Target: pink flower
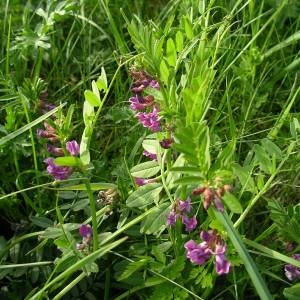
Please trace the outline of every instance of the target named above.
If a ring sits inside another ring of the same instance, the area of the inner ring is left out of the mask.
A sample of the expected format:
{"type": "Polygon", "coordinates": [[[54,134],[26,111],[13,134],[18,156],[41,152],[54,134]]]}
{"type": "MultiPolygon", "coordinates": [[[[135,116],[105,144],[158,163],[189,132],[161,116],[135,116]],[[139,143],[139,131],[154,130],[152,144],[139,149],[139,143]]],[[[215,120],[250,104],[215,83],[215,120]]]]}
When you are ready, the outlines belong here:
{"type": "Polygon", "coordinates": [[[216,272],[220,275],[229,273],[230,268],[230,264],[227,260],[225,254],[226,250],[226,246],[224,242],[218,234],[215,231],[211,230],[207,232],[203,231],[200,233],[200,237],[204,241],[198,244],[193,240],[188,241],[184,246],[187,251],[186,254],[187,258],[193,263],[199,265],[203,264],[213,256],[215,256],[215,260],[216,272]]]}
{"type": "Polygon", "coordinates": [[[45,159],[44,162],[45,163],[49,166],[47,166],[47,171],[50,175],[54,177],[55,180],[62,180],[66,179],[70,176],[72,172],[72,168],[71,167],[63,166],[56,165],[54,162],[54,158],[50,158],[52,157],[45,159]]]}
{"type": "Polygon", "coordinates": [[[197,225],[197,221],[196,216],[191,217],[193,218],[186,217],[188,216],[183,216],[182,220],[184,225],[185,225],[185,230],[189,232],[193,231],[196,227],[197,225]]]}
{"type": "Polygon", "coordinates": [[[153,132],[157,132],[161,130],[160,125],[159,119],[158,118],[158,114],[157,114],[159,110],[158,109],[155,105],[152,111],[152,112],[147,113],[145,112],[139,112],[137,115],[139,121],[144,127],[148,128],[153,132]]]}
{"type": "Polygon", "coordinates": [[[78,143],[76,142],[78,141],[73,140],[72,141],[68,141],[66,144],[66,147],[67,151],[71,154],[69,155],[75,156],[80,154],[80,147],[78,143]]]}
{"type": "Polygon", "coordinates": [[[63,148],[56,147],[50,144],[46,144],[46,148],[49,153],[59,156],[64,156],[64,153],[63,148]]]}
{"type": "Polygon", "coordinates": [[[148,157],[152,160],[157,160],[157,155],[153,153],[151,153],[146,150],[144,150],[143,153],[144,156],[148,157]]]}
{"type": "Polygon", "coordinates": [[[185,201],[179,200],[178,205],[178,210],[181,212],[187,211],[185,212],[190,213],[191,209],[191,199],[188,197],[185,201]]]}
{"type": "MultiPolygon", "coordinates": [[[[291,264],[289,264],[285,265],[285,269],[284,267],[286,277],[291,281],[295,280],[300,278],[300,268],[297,267],[291,264]]],[[[300,254],[294,254],[292,257],[295,259],[300,261],[300,254]]]]}
{"type": "Polygon", "coordinates": [[[150,180],[142,178],[136,177],[135,176],[134,180],[136,184],[136,185],[141,186],[146,185],[149,181],[150,180]]]}

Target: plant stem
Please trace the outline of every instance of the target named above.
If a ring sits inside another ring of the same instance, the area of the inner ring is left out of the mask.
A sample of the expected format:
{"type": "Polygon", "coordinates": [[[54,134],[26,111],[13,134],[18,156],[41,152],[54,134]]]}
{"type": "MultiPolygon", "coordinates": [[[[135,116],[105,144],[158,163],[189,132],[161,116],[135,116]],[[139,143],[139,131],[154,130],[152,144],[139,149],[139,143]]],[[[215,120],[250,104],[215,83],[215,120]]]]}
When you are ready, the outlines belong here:
{"type": "Polygon", "coordinates": [[[97,227],[98,227],[97,223],[97,219],[95,202],[89,179],[86,179],[85,181],[85,185],[87,190],[89,201],[91,213],[92,222],[93,238],[93,251],[96,251],[98,248],[98,236],[97,227]]]}

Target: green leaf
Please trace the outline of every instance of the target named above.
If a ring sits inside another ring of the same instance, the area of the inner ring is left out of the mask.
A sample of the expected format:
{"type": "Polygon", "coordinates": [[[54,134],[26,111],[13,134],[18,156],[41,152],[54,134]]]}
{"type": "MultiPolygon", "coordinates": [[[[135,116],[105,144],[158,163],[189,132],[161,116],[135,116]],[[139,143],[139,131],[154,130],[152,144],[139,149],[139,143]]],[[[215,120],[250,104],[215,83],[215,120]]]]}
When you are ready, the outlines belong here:
{"type": "Polygon", "coordinates": [[[71,130],[72,126],[72,118],[74,111],[74,106],[75,108],[74,104],[71,104],[69,107],[66,117],[64,121],[63,128],[64,131],[67,132],[71,130]]]}
{"type": "Polygon", "coordinates": [[[300,133],[300,126],[299,122],[297,118],[293,118],[293,120],[290,124],[290,131],[293,138],[296,139],[298,134],[299,131],[300,133]]]}
{"type": "MultiPolygon", "coordinates": [[[[90,183],[91,190],[94,191],[109,189],[113,189],[118,187],[114,184],[108,183],[104,183],[98,182],[100,183],[90,183]]],[[[70,185],[62,187],[56,188],[56,190],[64,190],[68,191],[70,190],[85,191],[86,189],[86,185],[84,184],[79,184],[75,185],[70,185]]]]}
{"type": "Polygon", "coordinates": [[[135,166],[130,170],[132,176],[135,177],[147,178],[151,177],[155,175],[160,171],[160,167],[156,161],[148,161],[135,166]]]}
{"type": "Polygon", "coordinates": [[[147,205],[154,203],[158,203],[159,199],[159,194],[163,188],[161,184],[159,183],[150,183],[148,184],[140,187],[130,195],[126,201],[126,205],[129,207],[139,207],[141,208],[147,205]]]}
{"type": "Polygon", "coordinates": [[[93,79],[92,84],[92,90],[94,94],[99,99],[101,99],[100,96],[99,90],[97,85],[95,81],[93,79]]]}
{"type": "Polygon", "coordinates": [[[144,91],[145,93],[151,95],[155,98],[155,101],[159,102],[164,100],[164,99],[163,95],[161,91],[154,88],[150,86],[149,86],[144,89],[144,91]]]}
{"type": "Polygon", "coordinates": [[[107,79],[106,74],[104,67],[102,67],[101,70],[101,74],[97,80],[96,84],[98,88],[101,92],[102,89],[105,93],[106,92],[108,87],[107,83],[107,79]]]}
{"type": "Polygon", "coordinates": [[[38,226],[42,228],[46,228],[53,225],[53,221],[52,220],[45,217],[38,217],[33,216],[29,217],[30,221],[37,226],[38,226]]]}
{"type": "Polygon", "coordinates": [[[160,64],[160,78],[161,78],[163,82],[168,83],[169,74],[170,74],[168,67],[164,59],[163,59],[160,64]]]}
{"type": "Polygon", "coordinates": [[[87,272],[94,273],[98,273],[99,271],[98,265],[94,262],[90,262],[92,263],[89,263],[85,265],[85,269],[87,272]]]}
{"type": "MultiPolygon", "coordinates": [[[[170,190],[176,186],[174,183],[177,179],[178,180],[181,176],[180,172],[168,172],[168,174],[166,180],[166,184],[170,190]]],[[[185,163],[184,155],[180,154],[177,158],[173,165],[173,168],[171,169],[178,168],[182,168],[185,163]]]]}
{"type": "Polygon", "coordinates": [[[71,156],[63,156],[65,157],[61,157],[55,158],[54,163],[60,166],[80,167],[80,166],[84,165],[79,157],[71,156]]]}
{"type": "Polygon", "coordinates": [[[254,145],[253,149],[255,153],[255,157],[258,162],[261,169],[262,170],[266,173],[268,174],[272,174],[273,172],[273,165],[269,155],[267,154],[266,150],[262,147],[256,144],[257,145],[254,145]]]}
{"type": "Polygon", "coordinates": [[[142,268],[148,264],[149,260],[150,259],[143,258],[137,261],[131,262],[127,265],[127,266],[125,270],[118,276],[117,280],[120,281],[124,280],[130,276],[134,273],[142,268]]]}
{"type": "Polygon", "coordinates": [[[190,185],[200,185],[203,181],[203,177],[201,176],[187,176],[182,178],[181,178],[174,181],[175,184],[190,185]]]}
{"type": "Polygon", "coordinates": [[[183,35],[181,31],[177,31],[175,39],[176,43],[176,48],[177,52],[180,52],[183,48],[183,35]]]}
{"type": "Polygon", "coordinates": [[[280,148],[273,142],[269,139],[265,138],[261,141],[263,147],[268,153],[271,157],[274,155],[275,155],[276,159],[281,159],[282,157],[282,152],[280,148]]]}
{"type": "Polygon", "coordinates": [[[166,58],[169,65],[174,67],[176,65],[177,55],[175,45],[173,39],[169,38],[167,41],[166,50],[166,54],[167,58],[166,58]]]}
{"type": "Polygon", "coordinates": [[[287,288],[284,289],[283,294],[288,300],[300,300],[300,283],[296,284],[291,287],[287,288]]]}
{"type": "Polygon", "coordinates": [[[171,209],[170,205],[169,203],[165,203],[159,206],[158,206],[146,217],[141,226],[141,233],[150,234],[154,234],[158,233],[161,229],[165,227],[167,221],[167,217],[171,209]]]}
{"type": "Polygon", "coordinates": [[[188,39],[190,40],[194,37],[192,24],[189,18],[187,16],[183,18],[184,28],[186,34],[188,39]]]}
{"type": "Polygon", "coordinates": [[[200,177],[204,177],[202,173],[199,168],[200,167],[187,166],[183,166],[181,167],[174,167],[170,168],[170,171],[173,172],[178,172],[184,174],[191,174],[198,175],[200,177]]]}
{"type": "Polygon", "coordinates": [[[86,207],[87,207],[89,203],[89,199],[83,199],[79,201],[78,201],[73,205],[72,205],[71,209],[74,211],[78,211],[82,210],[86,207]]]}
{"type": "Polygon", "coordinates": [[[256,189],[253,178],[251,176],[252,172],[252,168],[250,165],[246,166],[243,167],[238,164],[234,164],[233,169],[234,175],[238,177],[241,184],[243,190],[253,192],[251,193],[256,193],[256,189]]]}
{"type": "Polygon", "coordinates": [[[145,150],[149,152],[157,155],[158,154],[158,150],[160,146],[159,143],[160,142],[156,139],[145,139],[142,144],[142,145],[144,149],[145,150]]]}
{"type": "Polygon", "coordinates": [[[84,94],[85,98],[86,101],[94,107],[96,107],[100,106],[101,102],[101,100],[90,90],[85,90],[84,94]]]}
{"type": "MultiPolygon", "coordinates": [[[[90,126],[93,121],[95,116],[94,107],[87,101],[85,101],[83,105],[83,118],[85,126],[90,126]]],[[[86,136],[88,136],[87,133],[86,136]]]]}
{"type": "Polygon", "coordinates": [[[86,127],[83,132],[80,145],[80,158],[81,160],[83,165],[88,165],[90,162],[90,158],[89,145],[91,136],[90,135],[91,128],[90,127],[86,127]]]}
{"type": "Polygon", "coordinates": [[[228,192],[227,192],[223,195],[222,200],[231,211],[232,212],[237,214],[241,214],[243,210],[241,205],[238,199],[232,194],[228,192]]]}

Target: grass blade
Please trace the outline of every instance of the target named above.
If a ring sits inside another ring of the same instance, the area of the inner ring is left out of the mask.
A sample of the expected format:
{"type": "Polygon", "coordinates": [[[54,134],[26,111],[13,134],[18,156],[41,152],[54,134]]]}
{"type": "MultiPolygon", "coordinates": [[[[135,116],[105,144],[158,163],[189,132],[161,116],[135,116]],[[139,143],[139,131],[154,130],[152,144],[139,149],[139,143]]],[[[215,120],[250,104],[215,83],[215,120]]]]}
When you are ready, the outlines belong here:
{"type": "Polygon", "coordinates": [[[268,288],[257,267],[245,246],[239,234],[233,226],[231,221],[226,213],[221,213],[215,209],[214,211],[215,215],[219,222],[221,222],[226,230],[236,250],[241,258],[250,277],[257,292],[261,299],[267,300],[268,299],[273,299],[268,288]]]}

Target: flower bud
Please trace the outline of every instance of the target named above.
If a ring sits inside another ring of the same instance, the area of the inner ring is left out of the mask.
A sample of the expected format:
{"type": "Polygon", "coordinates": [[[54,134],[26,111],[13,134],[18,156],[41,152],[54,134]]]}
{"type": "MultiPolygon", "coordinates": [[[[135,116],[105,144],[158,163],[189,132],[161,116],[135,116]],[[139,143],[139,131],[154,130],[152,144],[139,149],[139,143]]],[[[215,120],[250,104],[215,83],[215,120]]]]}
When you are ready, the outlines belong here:
{"type": "Polygon", "coordinates": [[[195,188],[192,192],[192,196],[193,194],[194,196],[202,194],[206,189],[206,187],[197,187],[199,188],[195,188]]]}

